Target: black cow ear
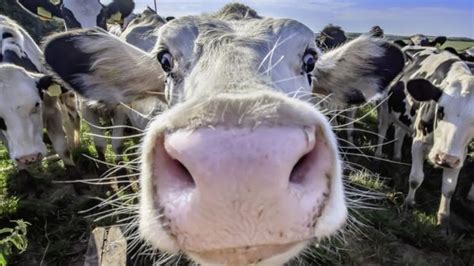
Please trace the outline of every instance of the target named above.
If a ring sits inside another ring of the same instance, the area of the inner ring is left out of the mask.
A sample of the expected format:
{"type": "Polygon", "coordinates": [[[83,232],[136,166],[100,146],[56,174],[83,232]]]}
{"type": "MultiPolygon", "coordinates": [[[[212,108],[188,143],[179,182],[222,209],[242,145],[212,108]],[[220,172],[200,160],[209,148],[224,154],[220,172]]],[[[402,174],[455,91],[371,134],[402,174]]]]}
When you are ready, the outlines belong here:
{"type": "Polygon", "coordinates": [[[438,44],[441,46],[447,41],[447,38],[444,36],[439,36],[434,39],[434,40],[430,42],[430,46],[434,47],[435,46],[438,44]]]}
{"type": "Polygon", "coordinates": [[[395,44],[399,46],[401,48],[402,48],[408,45],[407,43],[402,40],[395,40],[394,43],[395,44]]]}
{"type": "Polygon", "coordinates": [[[432,100],[434,101],[438,101],[442,94],[442,90],[439,88],[435,86],[429,81],[425,79],[416,79],[408,81],[407,85],[407,89],[410,94],[415,100],[423,102],[424,101],[428,101],[432,100]]]}
{"type": "Polygon", "coordinates": [[[135,7],[135,4],[133,0],[114,0],[105,7],[107,15],[107,20],[113,22],[118,22],[122,20],[131,14],[135,7]]]}
{"type": "Polygon", "coordinates": [[[52,97],[59,96],[63,93],[67,92],[67,90],[62,86],[57,83],[52,76],[47,75],[40,77],[38,81],[37,82],[37,89],[42,100],[45,93],[52,97]]]}
{"type": "Polygon", "coordinates": [[[58,18],[62,19],[63,18],[60,6],[61,6],[63,0],[17,0],[17,3],[25,10],[41,19],[46,20],[50,20],[54,18],[58,18]]]}

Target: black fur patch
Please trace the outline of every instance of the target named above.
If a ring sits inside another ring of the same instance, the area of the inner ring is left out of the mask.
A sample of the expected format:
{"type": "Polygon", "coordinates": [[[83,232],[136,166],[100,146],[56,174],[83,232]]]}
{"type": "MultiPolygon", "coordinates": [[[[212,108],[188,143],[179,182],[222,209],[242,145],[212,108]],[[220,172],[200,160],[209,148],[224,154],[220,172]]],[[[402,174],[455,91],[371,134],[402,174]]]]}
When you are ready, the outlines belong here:
{"type": "Polygon", "coordinates": [[[442,94],[442,90],[439,88],[435,86],[429,81],[425,79],[414,79],[407,82],[407,89],[411,96],[416,100],[421,102],[428,101],[438,101],[442,94]]]}
{"type": "Polygon", "coordinates": [[[433,132],[435,123],[435,117],[436,105],[438,105],[434,102],[425,102],[427,103],[423,103],[420,109],[419,114],[420,118],[419,123],[417,127],[422,133],[425,136],[433,132]]]}
{"type": "Polygon", "coordinates": [[[364,96],[359,90],[355,89],[350,89],[348,93],[347,91],[345,94],[346,98],[346,103],[351,104],[356,104],[356,105],[365,103],[366,101],[365,97],[364,96]]]}
{"type": "Polygon", "coordinates": [[[443,120],[445,115],[444,111],[444,107],[440,106],[439,105],[437,112],[437,120],[443,120]]]}
{"type": "Polygon", "coordinates": [[[442,83],[442,82],[447,76],[453,64],[459,61],[459,59],[455,58],[453,58],[445,61],[437,66],[433,74],[427,77],[427,79],[431,81],[433,84],[438,85],[442,83]]]}
{"type": "Polygon", "coordinates": [[[69,29],[82,28],[81,24],[78,22],[74,15],[72,11],[68,9],[63,6],[61,6],[61,12],[62,10],[64,20],[67,28],[69,29]]]}
{"type": "Polygon", "coordinates": [[[5,123],[4,119],[0,117],[0,130],[6,131],[7,129],[6,123],[5,123]]]}
{"type": "Polygon", "coordinates": [[[90,73],[91,60],[92,54],[85,53],[76,47],[76,43],[82,38],[92,38],[97,37],[101,34],[100,30],[95,29],[93,30],[82,30],[72,31],[56,36],[47,42],[44,49],[44,55],[46,63],[50,66],[52,70],[74,90],[81,94],[85,93],[84,89],[81,83],[76,80],[76,75],[90,73]]]}
{"type": "Polygon", "coordinates": [[[369,63],[376,66],[374,72],[370,74],[374,76],[380,78],[379,86],[379,90],[381,91],[385,90],[392,80],[403,70],[405,62],[404,56],[401,50],[396,46],[387,42],[383,46],[385,49],[385,53],[382,57],[378,57],[371,59],[369,63]]]}
{"type": "MultiPolygon", "coordinates": [[[[61,10],[59,6],[61,5],[56,5],[52,4],[49,0],[17,0],[17,1],[23,8],[29,12],[35,14],[33,15],[39,16],[37,13],[37,8],[40,7],[48,11],[55,17],[59,18],[63,18],[63,15],[61,10]]],[[[48,19],[50,18],[45,18],[48,19]]]]}
{"type": "Polygon", "coordinates": [[[10,50],[6,50],[3,55],[2,62],[7,63],[9,63],[22,67],[27,70],[31,72],[39,72],[35,65],[32,62],[26,55],[24,56],[20,56],[15,52],[10,50]]]}
{"type": "Polygon", "coordinates": [[[343,44],[347,41],[347,38],[344,31],[343,31],[341,27],[330,24],[329,24],[322,30],[317,40],[321,49],[326,50],[328,50],[339,46],[343,44]]]}
{"type": "Polygon", "coordinates": [[[433,47],[437,45],[438,43],[440,46],[443,45],[447,40],[448,39],[444,36],[439,36],[434,39],[434,40],[429,43],[430,44],[428,45],[433,47]]]}
{"type": "Polygon", "coordinates": [[[395,112],[400,113],[399,120],[404,124],[408,126],[410,126],[412,121],[411,121],[410,117],[407,116],[406,103],[405,84],[401,81],[400,81],[394,85],[391,89],[390,91],[390,95],[388,101],[389,112],[395,112]]]}
{"type": "Polygon", "coordinates": [[[407,43],[406,43],[402,40],[395,40],[393,43],[401,48],[402,48],[408,45],[407,43]]]}

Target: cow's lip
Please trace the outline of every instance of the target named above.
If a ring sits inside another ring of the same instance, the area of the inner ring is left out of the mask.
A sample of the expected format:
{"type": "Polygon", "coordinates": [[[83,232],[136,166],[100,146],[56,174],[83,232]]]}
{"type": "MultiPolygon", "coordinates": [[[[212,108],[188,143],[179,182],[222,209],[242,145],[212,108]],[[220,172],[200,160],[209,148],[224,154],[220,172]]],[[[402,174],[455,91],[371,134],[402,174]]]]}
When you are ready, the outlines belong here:
{"type": "Polygon", "coordinates": [[[297,247],[306,242],[307,241],[301,241],[299,242],[295,242],[284,244],[275,244],[229,248],[216,250],[198,251],[200,252],[188,251],[189,255],[201,262],[214,265],[242,265],[257,264],[271,258],[287,252],[297,247]]]}

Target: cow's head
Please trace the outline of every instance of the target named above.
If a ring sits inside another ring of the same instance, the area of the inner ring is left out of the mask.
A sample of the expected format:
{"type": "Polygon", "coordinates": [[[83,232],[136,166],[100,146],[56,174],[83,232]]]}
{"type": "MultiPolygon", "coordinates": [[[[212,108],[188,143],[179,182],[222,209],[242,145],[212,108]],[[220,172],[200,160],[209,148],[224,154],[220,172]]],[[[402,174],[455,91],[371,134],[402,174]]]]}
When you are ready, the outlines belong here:
{"type": "MultiPolygon", "coordinates": [[[[434,144],[428,156],[431,162],[438,166],[450,168],[462,168],[467,151],[468,144],[474,139],[474,77],[471,75],[466,75],[461,78],[446,81],[448,85],[443,89],[434,85],[430,81],[423,79],[418,79],[412,80],[407,83],[407,88],[410,94],[418,101],[434,101],[436,109],[433,134],[434,144]]],[[[465,64],[461,62],[457,64],[465,64]]]]}
{"type": "Polygon", "coordinates": [[[121,24],[126,17],[133,11],[135,5],[133,0],[114,0],[107,5],[102,5],[99,0],[21,0],[16,1],[26,10],[32,14],[44,20],[50,20],[54,18],[64,20],[65,24],[68,29],[77,28],[89,28],[97,26],[106,29],[108,23],[117,23],[121,24]]]}
{"type": "Polygon", "coordinates": [[[317,42],[319,47],[324,50],[329,50],[337,47],[343,44],[347,41],[347,38],[344,31],[343,31],[341,27],[330,24],[326,26],[325,26],[317,38],[317,42]]]}
{"type": "Polygon", "coordinates": [[[446,36],[441,36],[435,37],[431,42],[428,38],[428,37],[422,34],[417,34],[410,37],[408,43],[403,40],[398,40],[394,41],[394,43],[401,47],[404,47],[408,45],[415,46],[431,47],[442,46],[447,40],[446,36]]]}
{"type": "Polygon", "coordinates": [[[43,93],[48,93],[48,89],[57,89],[57,87],[52,87],[54,84],[51,77],[29,72],[20,67],[8,64],[0,65],[0,134],[7,145],[10,157],[13,160],[21,167],[37,162],[46,154],[46,148],[43,142],[42,101],[43,93]]]}
{"type": "Polygon", "coordinates": [[[342,183],[341,163],[334,134],[327,120],[310,101],[313,83],[323,90],[333,92],[343,101],[370,99],[401,71],[404,61],[400,50],[379,39],[363,37],[325,55],[321,54],[314,41],[314,33],[302,23],[288,19],[260,18],[255,11],[243,5],[232,4],[213,15],[180,17],[167,23],[160,29],[158,41],[152,54],[146,54],[101,31],[91,30],[59,34],[51,38],[45,45],[45,57],[48,64],[67,84],[84,96],[97,100],[130,102],[137,98],[164,93],[170,108],[149,124],[143,143],[140,187],[140,232],[142,237],[156,248],[172,253],[183,251],[197,261],[206,264],[245,264],[256,263],[281,264],[296,255],[310,242],[333,234],[344,224],[347,214],[342,183]],[[162,87],[166,78],[166,90],[162,87]]]}

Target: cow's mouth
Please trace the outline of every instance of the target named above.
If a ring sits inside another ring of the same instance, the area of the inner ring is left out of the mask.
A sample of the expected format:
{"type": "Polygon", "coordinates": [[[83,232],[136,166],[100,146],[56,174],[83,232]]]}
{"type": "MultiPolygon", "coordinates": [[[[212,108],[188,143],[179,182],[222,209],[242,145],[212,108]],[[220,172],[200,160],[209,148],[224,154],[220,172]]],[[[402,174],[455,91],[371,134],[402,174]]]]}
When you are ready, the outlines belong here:
{"type": "MultiPolygon", "coordinates": [[[[190,131],[181,130],[156,138],[154,144],[152,173],[151,178],[153,207],[163,233],[174,242],[174,247],[205,261],[225,262],[231,265],[238,262],[253,263],[267,259],[289,251],[295,256],[307,241],[319,236],[318,222],[323,218],[326,206],[330,200],[332,181],[340,176],[334,176],[335,152],[328,143],[320,127],[299,126],[301,127],[264,127],[252,129],[244,128],[207,128],[190,131]],[[296,246],[298,251],[293,252],[296,246]]],[[[331,233],[343,224],[339,217],[332,229],[322,230],[324,234],[331,233]]],[[[156,241],[155,247],[160,248],[160,244],[156,241]]],[[[155,242],[145,235],[150,242],[155,242]]],[[[343,211],[345,218],[345,206],[343,211]]]]}
{"type": "MultiPolygon", "coordinates": [[[[293,254],[292,249],[297,249],[297,253],[305,244],[304,240],[303,242],[278,245],[270,245],[256,246],[252,247],[248,246],[239,248],[233,248],[201,252],[194,253],[190,251],[188,255],[198,262],[203,262],[203,264],[222,265],[253,265],[261,263],[267,264],[272,263],[266,260],[275,259],[276,256],[286,257],[286,253],[293,254]]],[[[284,261],[289,258],[285,258],[281,260],[284,261]]]]}

